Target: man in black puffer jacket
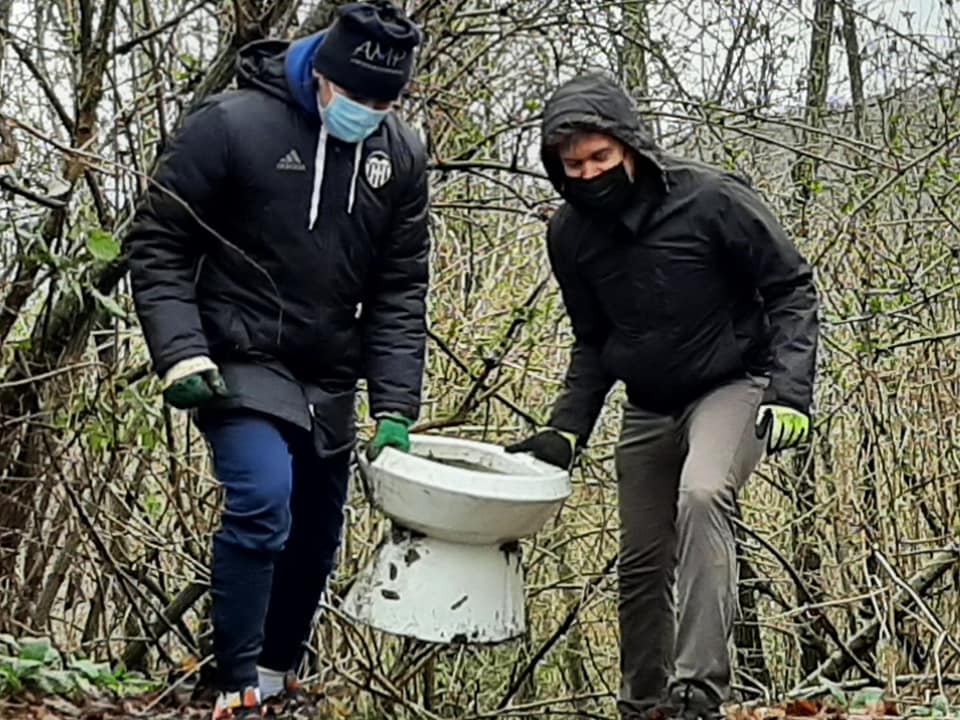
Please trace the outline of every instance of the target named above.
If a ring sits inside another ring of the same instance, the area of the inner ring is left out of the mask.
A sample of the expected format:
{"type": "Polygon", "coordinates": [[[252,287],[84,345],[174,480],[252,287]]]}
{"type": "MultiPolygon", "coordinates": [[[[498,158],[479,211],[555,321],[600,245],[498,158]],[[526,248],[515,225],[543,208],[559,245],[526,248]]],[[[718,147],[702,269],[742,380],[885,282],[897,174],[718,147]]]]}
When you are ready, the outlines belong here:
{"type": "Polygon", "coordinates": [[[585,75],[558,88],[544,109],[542,158],[550,180],[566,201],[549,223],[548,251],[576,339],[563,391],[555,403],[548,429],[510,447],[567,468],[587,441],[614,381],[623,381],[628,399],[616,459],[621,525],[620,565],[621,711],[626,719],[651,711],[675,713],[689,720],[716,716],[730,689],[729,639],[735,612],[736,552],[732,523],[737,495],[766,448],[773,453],[807,441],[818,335],[818,301],[811,269],[756,193],[734,174],[662,153],[639,122],[637,111],[621,88],[602,75],[585,75]],[[679,614],[675,623],[674,577],[679,614]]]}
{"type": "Polygon", "coordinates": [[[428,279],[428,197],[425,150],[415,133],[391,109],[411,78],[420,30],[386,0],[343,5],[333,26],[299,42],[262,41],[243,48],[238,57],[238,88],[208,99],[188,117],[163,154],[157,174],[125,240],[136,307],[166,400],[177,408],[196,409],[196,421],[211,446],[215,472],[225,491],[225,509],[214,541],[212,579],[214,646],[221,692],[214,717],[258,716],[260,699],[288,687],[339,545],[350,453],[355,442],[355,406],[357,381],[364,377],[377,430],[367,452],[374,457],[384,446],[409,449],[408,428],[419,414],[425,350],[425,301],[428,279]]]}

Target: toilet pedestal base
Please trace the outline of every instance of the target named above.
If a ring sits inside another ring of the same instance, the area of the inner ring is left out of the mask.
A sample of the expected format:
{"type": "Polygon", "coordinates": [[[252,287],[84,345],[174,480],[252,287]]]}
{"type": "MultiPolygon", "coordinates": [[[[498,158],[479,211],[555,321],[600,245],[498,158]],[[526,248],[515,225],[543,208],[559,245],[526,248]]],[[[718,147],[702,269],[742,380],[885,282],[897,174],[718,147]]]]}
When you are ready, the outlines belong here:
{"type": "Polygon", "coordinates": [[[391,534],[376,550],[374,559],[359,575],[344,600],[342,611],[354,620],[388,633],[436,643],[497,643],[512,639],[522,634],[525,628],[524,582],[520,545],[468,545],[448,542],[395,528],[391,534]]]}

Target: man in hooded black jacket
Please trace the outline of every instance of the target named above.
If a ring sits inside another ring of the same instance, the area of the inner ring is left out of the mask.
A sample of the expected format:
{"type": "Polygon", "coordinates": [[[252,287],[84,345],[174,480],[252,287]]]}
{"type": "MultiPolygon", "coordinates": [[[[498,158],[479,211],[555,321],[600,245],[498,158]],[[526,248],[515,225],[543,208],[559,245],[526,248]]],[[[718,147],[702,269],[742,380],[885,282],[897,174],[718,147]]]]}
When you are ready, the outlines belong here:
{"type": "Polygon", "coordinates": [[[175,407],[196,410],[196,421],[211,447],[215,472],[226,493],[222,524],[214,539],[212,578],[214,649],[220,688],[214,718],[260,717],[260,698],[288,690],[339,543],[351,450],[355,441],[355,404],[358,379],[365,376],[376,433],[367,451],[374,456],[385,446],[409,449],[408,427],[419,414],[424,355],[429,245],[427,225],[428,199],[425,151],[416,134],[391,109],[410,79],[421,31],[386,0],[341,5],[335,23],[325,31],[297,42],[263,41],[244,48],[238,56],[238,89],[210,98],[191,114],[165,150],[155,178],[125,240],[137,312],[166,400],[175,407]]]}
{"type": "Polygon", "coordinates": [[[541,157],[551,182],[566,201],[550,220],[547,251],[572,325],[575,341],[564,387],[545,429],[510,448],[568,468],[586,443],[614,382],[623,380],[628,398],[615,459],[621,523],[619,574],[622,684],[619,703],[625,719],[656,709],[688,718],[714,717],[730,694],[729,642],[736,605],[736,563],[733,525],[737,495],[766,449],[773,453],[807,441],[818,335],[818,301],[811,270],[759,196],[737,175],[663,153],[640,123],[637,110],[619,85],[599,74],[577,77],[559,88],[544,107],[541,157]]]}

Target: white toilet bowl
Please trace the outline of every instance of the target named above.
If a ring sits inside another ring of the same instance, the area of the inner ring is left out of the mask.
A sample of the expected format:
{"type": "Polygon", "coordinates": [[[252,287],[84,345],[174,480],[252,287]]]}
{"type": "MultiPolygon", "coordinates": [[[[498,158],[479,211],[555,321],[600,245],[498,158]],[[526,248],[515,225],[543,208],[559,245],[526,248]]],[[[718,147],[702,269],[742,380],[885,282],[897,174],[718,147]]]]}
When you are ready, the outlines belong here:
{"type": "Polygon", "coordinates": [[[519,539],[535,534],[563,503],[571,492],[568,472],[524,454],[510,454],[498,445],[441,436],[413,435],[409,454],[386,448],[376,462],[370,463],[363,457],[360,464],[373,504],[386,515],[400,524],[434,538],[460,543],[490,545],[519,539]]]}
{"type": "Polygon", "coordinates": [[[525,454],[508,454],[501,446],[449,437],[413,434],[409,454],[387,447],[374,463],[360,457],[360,474],[373,505],[393,521],[393,530],[377,549],[373,562],[357,576],[341,608],[348,616],[384,631],[427,641],[493,643],[517,637],[525,630],[524,583],[519,540],[536,534],[571,494],[569,473],[525,454]]]}

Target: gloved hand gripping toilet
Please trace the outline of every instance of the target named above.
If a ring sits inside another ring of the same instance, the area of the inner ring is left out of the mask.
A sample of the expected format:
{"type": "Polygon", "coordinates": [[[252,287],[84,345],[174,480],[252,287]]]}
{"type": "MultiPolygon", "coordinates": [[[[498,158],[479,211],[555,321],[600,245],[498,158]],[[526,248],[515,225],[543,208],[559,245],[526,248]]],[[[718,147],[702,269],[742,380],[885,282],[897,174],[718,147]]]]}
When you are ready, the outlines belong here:
{"type": "Polygon", "coordinates": [[[393,447],[403,452],[409,452],[410,448],[409,430],[413,422],[407,418],[396,414],[386,414],[378,417],[376,430],[374,436],[368,444],[366,450],[367,457],[371,462],[378,458],[385,447],[393,447]]]}
{"type": "Polygon", "coordinates": [[[537,459],[568,471],[572,468],[580,447],[577,436],[572,433],[553,428],[545,428],[531,437],[504,447],[507,453],[530,453],[537,459]]]}

